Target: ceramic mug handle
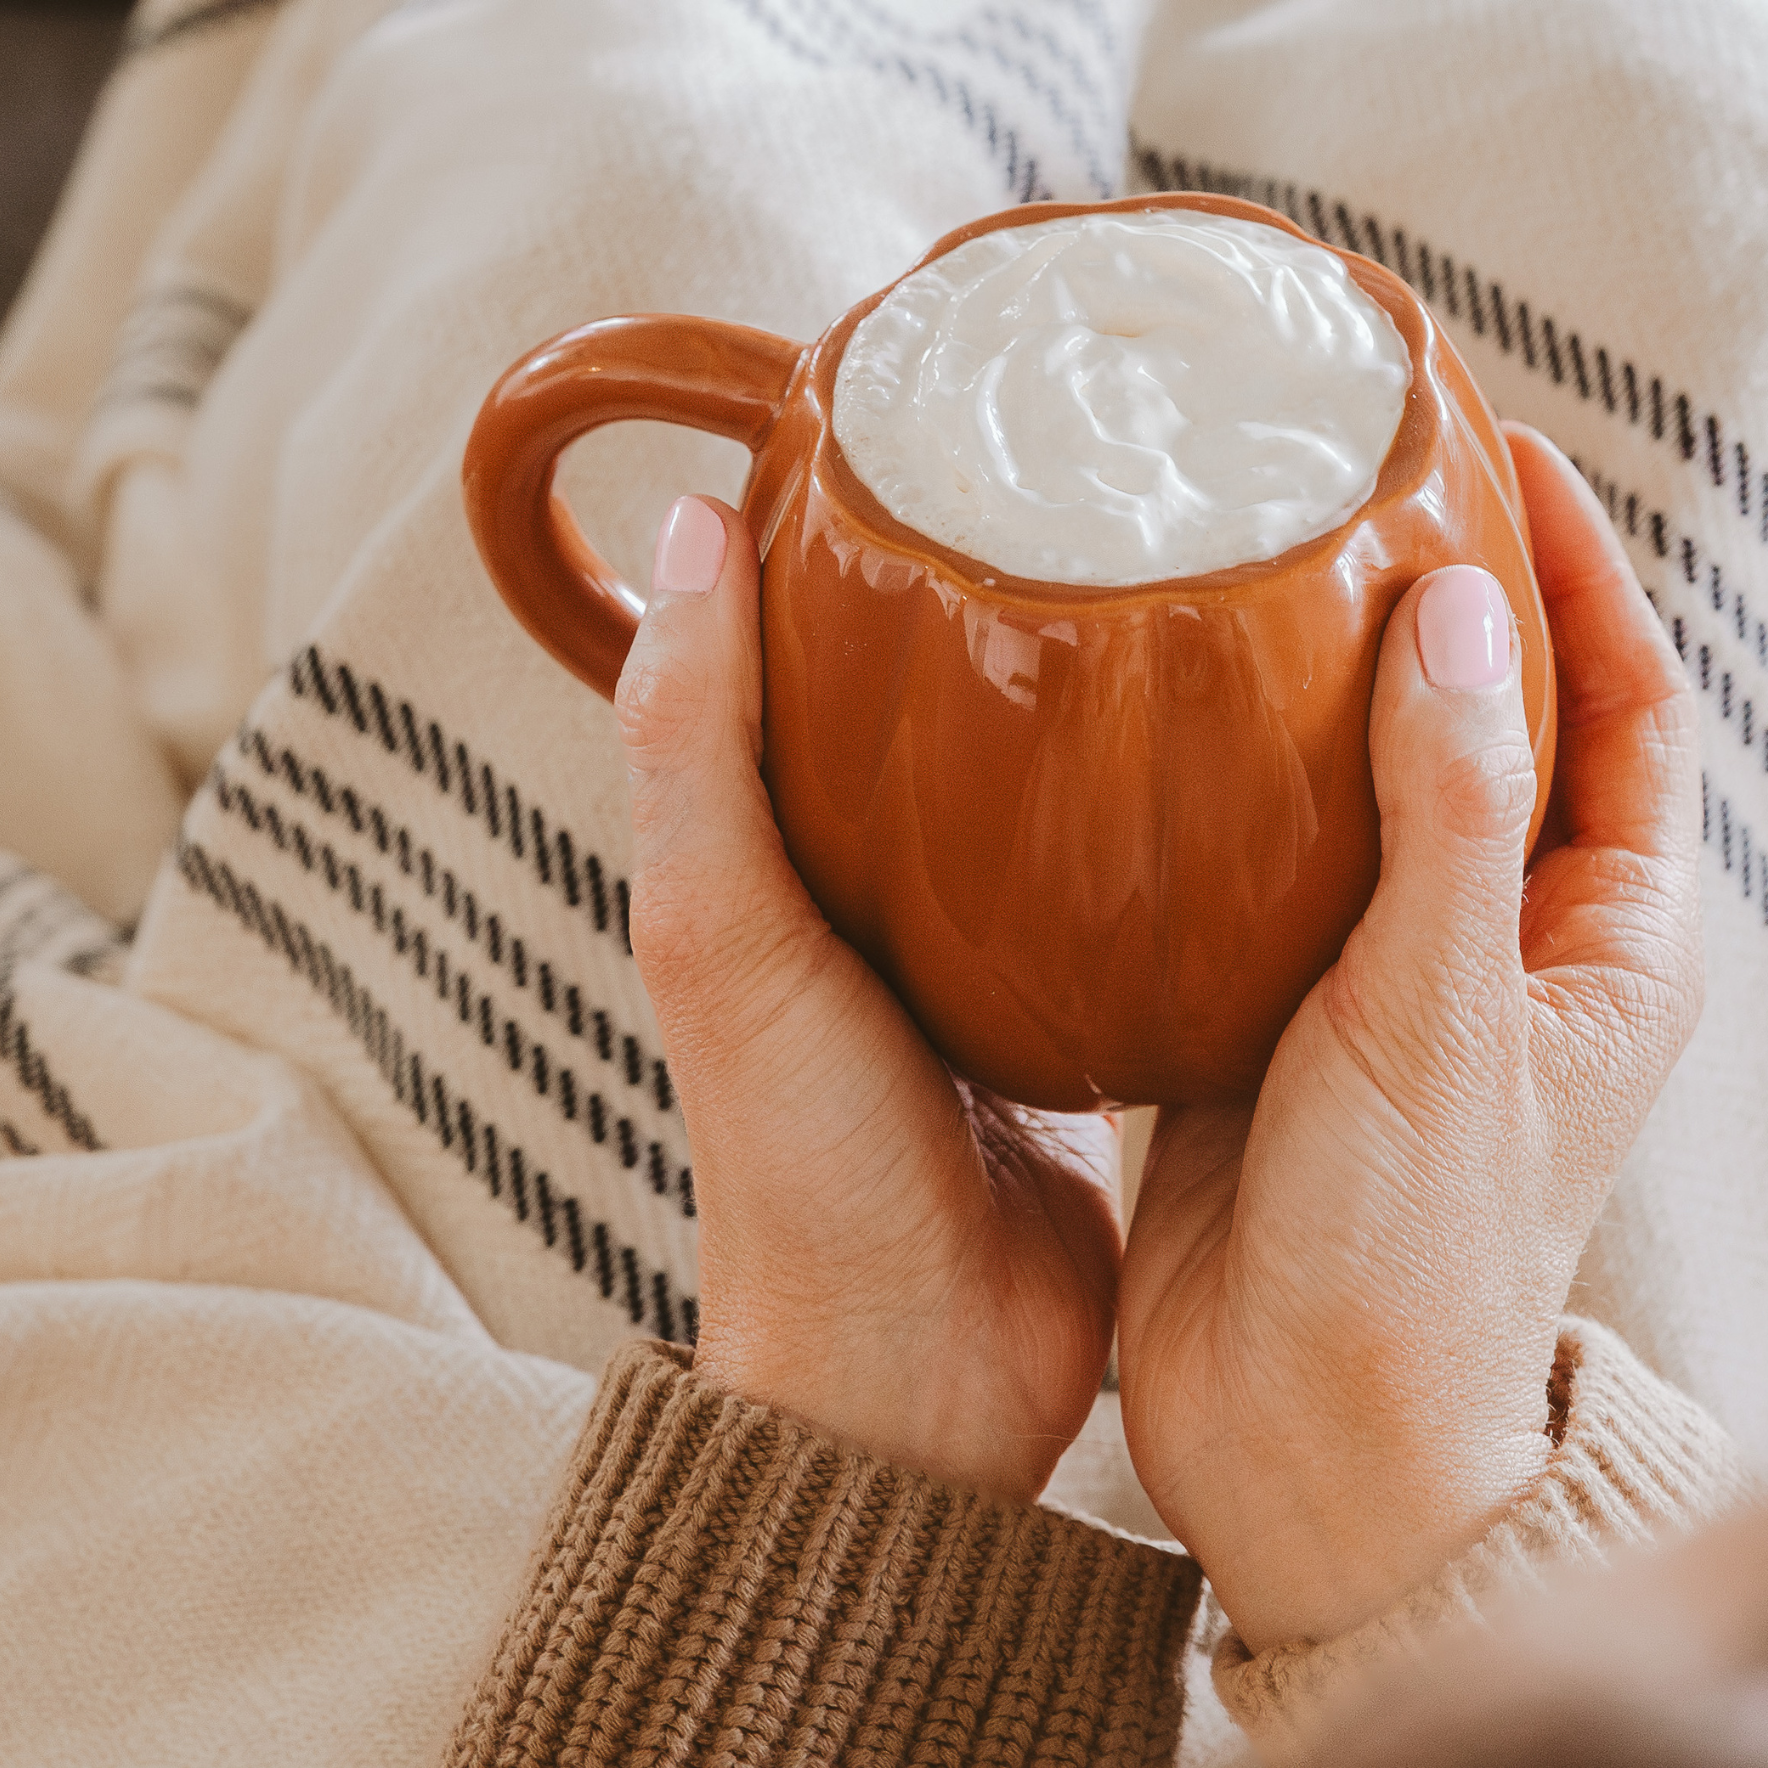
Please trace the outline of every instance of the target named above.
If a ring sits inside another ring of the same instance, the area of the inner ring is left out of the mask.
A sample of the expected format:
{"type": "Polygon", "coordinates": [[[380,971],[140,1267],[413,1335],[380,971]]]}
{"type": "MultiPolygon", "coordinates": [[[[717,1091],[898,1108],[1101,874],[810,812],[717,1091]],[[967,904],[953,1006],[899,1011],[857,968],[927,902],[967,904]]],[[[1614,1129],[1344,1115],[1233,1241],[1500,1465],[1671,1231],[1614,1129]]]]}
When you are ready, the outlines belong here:
{"type": "Polygon", "coordinates": [[[771,430],[803,352],[801,345],[752,328],[702,318],[651,314],[603,319],[562,334],[530,352],[506,372],[480,408],[463,460],[463,488],[469,523],[489,574],[519,621],[558,661],[611,701],[643,604],[588,542],[553,482],[558,456],[576,437],[607,423],[639,419],[680,423],[738,441],[754,453],[771,430]]]}

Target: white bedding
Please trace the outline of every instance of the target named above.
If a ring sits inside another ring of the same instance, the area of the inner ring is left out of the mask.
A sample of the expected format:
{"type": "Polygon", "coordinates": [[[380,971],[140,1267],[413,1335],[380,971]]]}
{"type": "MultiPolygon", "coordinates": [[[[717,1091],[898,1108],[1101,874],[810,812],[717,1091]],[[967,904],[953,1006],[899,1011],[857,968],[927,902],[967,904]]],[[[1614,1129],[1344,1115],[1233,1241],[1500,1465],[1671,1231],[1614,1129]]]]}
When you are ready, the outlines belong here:
{"type": "MultiPolygon", "coordinates": [[[[476,406],[503,365],[553,331],[607,312],[702,311],[807,338],[957,222],[1028,195],[1101,196],[1147,181],[1231,185],[1386,257],[1427,292],[1495,404],[1556,436],[1599,486],[1699,683],[1707,761],[1708,1014],[1623,1174],[1574,1296],[1768,1456],[1768,169],[1768,11],[1742,0],[1663,7],[1650,0],[1293,0],[1138,7],[1129,0],[963,5],[897,0],[284,0],[282,7],[149,0],[36,272],[0,341],[0,844],[136,933],[123,995],[66,972],[121,966],[104,927],[0,861],[0,1155],[0,1586],[1,1741],[31,1739],[32,1760],[117,1760],[146,1700],[155,1760],[342,1760],[370,1734],[379,1763],[432,1757],[516,1580],[608,1348],[635,1331],[687,1335],[695,1286],[689,1150],[621,926],[626,804],[611,715],[513,625],[477,563],[459,506],[459,453],[476,406]],[[168,1653],[205,1660],[274,1594],[254,1563],[301,1565],[303,1631],[166,1708],[168,1653]],[[446,1551],[425,1552],[387,1468],[419,1469],[446,1551]],[[123,1692],[82,1705],[66,1679],[98,1641],[123,1692]],[[334,1717],[322,1746],[261,1714],[334,1717]],[[156,1627],[93,1626],[145,1602],[156,1627]],[[373,1579],[409,1599],[364,1611],[373,1579]]],[[[650,427],[597,439],[573,455],[568,485],[591,534],[641,584],[655,522],[680,489],[735,493],[744,463],[732,445],[650,427]]],[[[1055,1495],[1133,1527],[1143,1522],[1104,1406],[1055,1495]]]]}

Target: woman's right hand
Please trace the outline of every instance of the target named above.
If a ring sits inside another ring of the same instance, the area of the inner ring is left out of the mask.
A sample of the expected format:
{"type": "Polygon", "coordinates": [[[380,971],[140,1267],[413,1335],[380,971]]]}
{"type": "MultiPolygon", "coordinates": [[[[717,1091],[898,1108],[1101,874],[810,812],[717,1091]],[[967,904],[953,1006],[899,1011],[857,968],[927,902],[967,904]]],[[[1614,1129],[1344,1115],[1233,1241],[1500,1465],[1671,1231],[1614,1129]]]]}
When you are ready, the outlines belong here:
{"type": "Polygon", "coordinates": [[[1381,1611],[1481,1535],[1539,1474],[1548,1453],[1546,1385],[1571,1275],[1613,1175],[1696,1020],[1702,991],[1696,863],[1699,805],[1695,710],[1681,666],[1596,501],[1566,458],[1532,430],[1510,431],[1559,664],[1559,750],[1549,822],[1525,885],[1524,851],[1535,787],[1507,606],[1490,578],[1459,566],[1422,580],[1398,607],[1385,636],[1369,735],[1382,832],[1381,881],[1364,919],[1285,1033],[1253,1110],[1167,1111],[1158,1126],[1124,1258],[1120,1321],[1125,1429],[1142,1482],[1173,1532],[1197,1555],[1248,1648],[1332,1636],[1381,1611]]]}
{"type": "Polygon", "coordinates": [[[691,497],[677,503],[660,539],[652,597],[621,678],[618,701],[633,791],[632,942],[658,1017],[692,1142],[700,1217],[701,1322],[695,1367],[732,1392],[789,1413],[850,1445],[962,1488],[1029,1503],[1087,1416],[1109,1354],[1118,1254],[1115,1132],[1104,1117],[1062,1118],[1021,1109],[956,1080],[882,981],[830,928],[790,866],[759,771],[762,709],[758,563],[754,541],[735,510],[691,497]]]}

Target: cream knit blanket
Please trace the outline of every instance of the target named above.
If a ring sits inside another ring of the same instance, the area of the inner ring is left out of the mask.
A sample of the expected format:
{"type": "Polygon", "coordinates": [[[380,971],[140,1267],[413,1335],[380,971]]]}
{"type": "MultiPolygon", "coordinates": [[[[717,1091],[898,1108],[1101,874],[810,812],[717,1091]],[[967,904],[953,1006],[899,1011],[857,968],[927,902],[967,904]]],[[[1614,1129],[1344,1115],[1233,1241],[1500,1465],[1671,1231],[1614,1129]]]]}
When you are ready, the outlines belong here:
{"type": "MultiPolygon", "coordinates": [[[[1558,438],[1605,497],[1700,689],[1706,754],[1708,1013],[1622,1177],[1575,1296],[1764,1455],[1768,1436],[1768,282],[1768,11],[1753,0],[1432,0],[1006,0],[144,0],[51,237],[0,341],[0,849],[0,1012],[0,1404],[0,1658],[10,1666],[0,1739],[65,1736],[67,1760],[234,1761],[222,1694],[257,1702],[252,1759],[418,1761],[435,1756],[511,1592],[610,1348],[632,1333],[691,1336],[695,1293],[691,1155],[625,937],[626,791],[609,710],[550,662],[506,616],[470,546],[457,486],[465,430],[497,372],[535,341],[600,313],[700,311],[806,339],[964,218],[1028,197],[1093,198],[1153,182],[1244,191],[1394,266],[1430,298],[1497,406],[1558,438]],[[136,934],[126,962],[110,929],[37,873],[136,934]]],[[[590,534],[640,584],[656,520],[680,489],[736,493],[745,463],[730,444],[641,425],[576,449],[568,488],[590,534]]],[[[1058,1475],[1063,1500],[1129,1519],[1137,1498],[1105,1430],[1058,1475]]]]}

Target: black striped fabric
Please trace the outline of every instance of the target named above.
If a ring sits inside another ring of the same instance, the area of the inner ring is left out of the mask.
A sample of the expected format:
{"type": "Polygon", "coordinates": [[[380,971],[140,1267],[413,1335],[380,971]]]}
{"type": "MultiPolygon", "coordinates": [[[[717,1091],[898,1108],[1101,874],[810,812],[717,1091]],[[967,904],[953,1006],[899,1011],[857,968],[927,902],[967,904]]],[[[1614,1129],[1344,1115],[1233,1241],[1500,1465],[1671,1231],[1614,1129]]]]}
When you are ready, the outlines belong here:
{"type": "Polygon", "coordinates": [[[1646,363],[1617,350],[1565,316],[1543,313],[1525,290],[1506,287],[1395,216],[1378,216],[1349,199],[1294,180],[1222,166],[1134,139],[1133,169],[1142,188],[1196,190],[1241,197],[1278,210],[1324,241],[1361,253],[1394,270],[1427,300],[1479,372],[1482,346],[1531,378],[1544,396],[1567,402],[1613,425],[1613,437],[1651,448],[1658,488],[1654,494],[1626,481],[1576,445],[1571,454],[1614,521],[1701,697],[1707,767],[1703,771],[1702,835],[1710,861],[1750,905],[1752,922],[1768,937],[1768,749],[1762,722],[1768,707],[1768,601],[1744,586],[1746,576],[1761,581],[1768,540],[1768,458],[1736,418],[1710,408],[1646,363]]]}
{"type": "MultiPolygon", "coordinates": [[[[461,1187],[523,1230],[533,1253],[580,1286],[586,1342],[604,1346],[630,1330],[691,1344],[699,1327],[692,1254],[695,1212],[692,1172],[680,1111],[630,953],[627,883],[582,834],[551,813],[522,782],[424,706],[348,658],[306,645],[219,758],[187,818],[175,863],[188,896],[256,942],[281,974],[321,1006],[380,1090],[376,1118],[401,1122],[427,1153],[381,1160],[404,1195],[461,1187]]],[[[438,1246],[476,1303],[468,1250],[438,1246]]]]}
{"type": "Polygon", "coordinates": [[[32,963],[48,964],[80,975],[113,977],[125,951],[121,936],[62,888],[13,857],[0,852],[0,1160],[44,1153],[97,1151],[105,1145],[93,1121],[90,1102],[76,1097],[56,1062],[35,1032],[14,983],[19,967],[32,963]]]}
{"type": "Polygon", "coordinates": [[[1068,7],[909,5],[878,0],[726,0],[746,14],[775,47],[811,69],[863,68],[887,85],[957,117],[999,170],[1007,199],[1015,201],[1100,199],[1115,195],[1122,181],[1127,55],[1120,10],[1086,0],[1068,7]]]}

